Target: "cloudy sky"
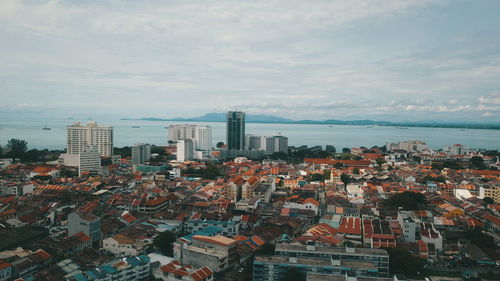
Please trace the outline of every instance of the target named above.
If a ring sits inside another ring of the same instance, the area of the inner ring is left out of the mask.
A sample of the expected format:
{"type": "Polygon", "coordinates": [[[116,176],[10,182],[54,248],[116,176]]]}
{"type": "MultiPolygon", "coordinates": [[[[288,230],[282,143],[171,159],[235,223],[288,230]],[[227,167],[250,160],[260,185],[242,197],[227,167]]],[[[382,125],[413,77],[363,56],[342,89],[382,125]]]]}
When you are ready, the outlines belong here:
{"type": "Polygon", "coordinates": [[[304,0],[262,1],[158,1],[84,1],[0,0],[0,116],[43,116],[188,117],[237,108],[251,113],[270,114],[293,119],[319,119],[440,120],[500,122],[500,1],[494,0],[361,0],[327,1],[304,0]]]}

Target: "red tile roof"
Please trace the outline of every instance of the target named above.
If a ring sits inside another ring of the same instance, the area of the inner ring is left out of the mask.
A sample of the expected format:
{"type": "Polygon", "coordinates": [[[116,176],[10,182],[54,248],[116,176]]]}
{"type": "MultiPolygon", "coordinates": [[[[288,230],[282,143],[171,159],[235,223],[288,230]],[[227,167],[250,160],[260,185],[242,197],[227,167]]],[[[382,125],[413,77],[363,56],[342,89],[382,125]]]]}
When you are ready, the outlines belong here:
{"type": "Polygon", "coordinates": [[[4,270],[3,269],[13,266],[11,264],[2,260],[0,260],[0,270],[4,270]]]}
{"type": "Polygon", "coordinates": [[[209,267],[205,266],[201,268],[192,273],[191,276],[195,281],[200,281],[205,279],[210,276],[214,273],[209,267]]]}
{"type": "Polygon", "coordinates": [[[338,230],[339,233],[348,234],[360,235],[361,233],[361,219],[359,218],[346,218],[344,217],[338,230]]]}
{"type": "Polygon", "coordinates": [[[491,215],[487,214],[489,215],[485,215],[483,218],[492,223],[498,226],[500,226],[500,218],[496,216],[491,215]]]}

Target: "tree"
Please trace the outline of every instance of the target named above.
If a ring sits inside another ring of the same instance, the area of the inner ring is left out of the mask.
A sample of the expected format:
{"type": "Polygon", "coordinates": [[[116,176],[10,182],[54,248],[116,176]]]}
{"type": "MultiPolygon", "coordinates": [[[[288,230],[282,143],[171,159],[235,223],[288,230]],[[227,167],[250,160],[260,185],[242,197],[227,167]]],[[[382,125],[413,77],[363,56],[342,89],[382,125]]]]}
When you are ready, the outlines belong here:
{"type": "Polygon", "coordinates": [[[474,228],[473,230],[469,230],[465,232],[465,237],[480,248],[489,248],[494,249],[496,248],[496,244],[494,240],[491,236],[484,233],[478,228],[474,228]]]}
{"type": "Polygon", "coordinates": [[[126,146],[121,148],[115,147],[113,149],[113,153],[119,155],[123,158],[130,157],[131,155],[131,148],[130,146],[126,146]]]}
{"type": "Polygon", "coordinates": [[[341,158],[343,160],[351,160],[353,157],[353,155],[349,153],[342,153],[341,158]]]}
{"type": "Polygon", "coordinates": [[[159,234],[154,238],[153,243],[164,255],[169,256],[173,256],[173,244],[176,239],[176,234],[172,232],[168,230],[164,231],[159,234]]]}
{"type": "Polygon", "coordinates": [[[326,145],[325,149],[328,153],[333,154],[337,153],[336,152],[336,150],[335,146],[331,145],[326,145]]]}
{"type": "Polygon", "coordinates": [[[217,148],[219,148],[223,146],[224,146],[224,142],[218,142],[216,145],[217,148]]]}
{"type": "Polygon", "coordinates": [[[281,280],[286,281],[305,281],[306,279],[306,274],[302,271],[296,268],[289,268],[288,271],[283,274],[282,278],[280,278],[281,280]]]}
{"type": "Polygon", "coordinates": [[[353,174],[359,175],[360,172],[358,168],[354,168],[353,170],[353,174]]]}
{"type": "Polygon", "coordinates": [[[15,139],[13,138],[8,141],[7,146],[9,150],[8,156],[14,159],[17,158],[21,158],[27,150],[27,143],[25,140],[15,139]]]}
{"type": "Polygon", "coordinates": [[[35,149],[32,149],[27,151],[20,157],[21,161],[26,162],[35,162],[40,161],[43,156],[41,152],[39,150],[35,149]]]}
{"type": "Polygon", "coordinates": [[[330,179],[331,175],[331,170],[328,169],[324,171],[323,174],[324,179],[330,179]]]}
{"type": "Polygon", "coordinates": [[[341,180],[344,184],[348,184],[350,182],[351,178],[349,175],[345,174],[341,174],[341,180]]]}
{"type": "Polygon", "coordinates": [[[490,204],[494,204],[494,200],[490,197],[484,197],[483,199],[484,203],[489,205],[490,204]]]}
{"type": "Polygon", "coordinates": [[[484,169],[484,162],[483,158],[482,158],[478,156],[474,156],[470,158],[471,166],[474,168],[480,169],[484,169]]]}
{"type": "Polygon", "coordinates": [[[400,273],[408,275],[414,275],[421,271],[425,264],[425,260],[414,256],[408,251],[402,248],[396,247],[392,248],[385,248],[389,255],[389,269],[392,274],[400,273]]]}
{"type": "Polygon", "coordinates": [[[67,167],[63,167],[60,172],[60,177],[65,178],[74,178],[78,176],[78,172],[76,170],[68,169],[67,167]]]}
{"type": "Polygon", "coordinates": [[[322,174],[316,173],[315,174],[311,174],[310,177],[310,181],[322,181],[324,180],[324,176],[322,174]]]}
{"type": "Polygon", "coordinates": [[[219,169],[216,165],[212,163],[208,163],[206,168],[204,169],[200,169],[201,173],[201,176],[206,179],[215,179],[223,174],[221,172],[219,169]]]}
{"type": "Polygon", "coordinates": [[[273,255],[275,251],[275,246],[274,244],[266,243],[256,251],[256,254],[263,255],[273,255]]]}
{"type": "Polygon", "coordinates": [[[162,147],[156,146],[152,145],[154,146],[151,146],[151,153],[154,154],[156,153],[157,154],[160,156],[165,156],[167,155],[166,150],[162,147]]]}
{"type": "Polygon", "coordinates": [[[3,154],[3,150],[1,144],[0,147],[0,158],[3,154]]]}
{"type": "Polygon", "coordinates": [[[288,158],[288,154],[283,152],[274,152],[274,153],[270,155],[270,158],[274,160],[285,160],[285,162],[288,158]]]}
{"type": "Polygon", "coordinates": [[[344,153],[351,153],[351,150],[348,148],[343,148],[342,151],[344,153]]]}
{"type": "Polygon", "coordinates": [[[425,196],[420,193],[413,192],[409,191],[406,191],[392,195],[389,199],[384,200],[384,206],[389,207],[395,207],[393,208],[401,207],[406,210],[418,210],[421,206],[425,204],[425,196]]]}
{"type": "Polygon", "coordinates": [[[387,163],[384,159],[380,158],[378,158],[377,157],[376,162],[378,165],[378,166],[382,166],[383,164],[387,163]]]}
{"type": "Polygon", "coordinates": [[[340,169],[344,167],[344,164],[342,162],[338,162],[334,164],[335,168],[340,169]]]}

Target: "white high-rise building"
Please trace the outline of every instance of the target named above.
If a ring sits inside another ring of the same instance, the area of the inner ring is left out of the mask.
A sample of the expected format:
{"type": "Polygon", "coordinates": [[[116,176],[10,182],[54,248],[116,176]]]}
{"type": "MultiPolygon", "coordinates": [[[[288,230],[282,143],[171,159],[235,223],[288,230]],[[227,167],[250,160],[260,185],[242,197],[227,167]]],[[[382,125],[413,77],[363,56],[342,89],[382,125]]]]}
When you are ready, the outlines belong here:
{"type": "Polygon", "coordinates": [[[386,146],[387,151],[402,150],[404,150],[408,152],[420,152],[424,150],[428,149],[428,145],[425,142],[417,140],[408,140],[406,141],[402,141],[395,143],[387,143],[386,146]]]}
{"type": "Polygon", "coordinates": [[[281,152],[288,153],[288,138],[284,136],[278,135],[280,136],[272,136],[270,137],[266,136],[262,136],[246,135],[246,145],[248,150],[264,150],[266,154],[271,154],[277,152],[281,152]]]}
{"type": "Polygon", "coordinates": [[[278,135],[280,136],[267,137],[266,146],[266,153],[271,154],[277,152],[282,152],[287,153],[288,151],[288,138],[284,136],[278,135]]]}
{"type": "Polygon", "coordinates": [[[194,144],[194,149],[206,151],[211,150],[212,146],[212,134],[210,126],[194,125],[189,125],[169,125],[168,132],[169,140],[174,142],[179,140],[188,139],[192,139],[194,144]]]}
{"type": "Polygon", "coordinates": [[[78,122],[76,122],[72,125],[67,127],[67,154],[78,154],[85,150],[86,146],[91,145],[95,147],[98,151],[100,156],[111,156],[113,151],[113,127],[107,126],[98,126],[96,122],[89,122],[87,126],[83,126],[78,122]]]}
{"type": "Polygon", "coordinates": [[[449,155],[464,155],[468,153],[470,151],[466,147],[460,144],[453,144],[455,145],[451,145],[445,146],[443,147],[443,151],[449,155]]]}
{"type": "Polygon", "coordinates": [[[101,160],[99,154],[99,153],[96,147],[89,145],[81,152],[79,154],[79,176],[83,175],[82,174],[87,172],[91,174],[98,174],[100,170],[101,166],[101,160]]]}
{"type": "Polygon", "coordinates": [[[132,155],[132,164],[142,164],[147,161],[151,158],[151,145],[147,144],[136,144],[132,147],[131,151],[132,155]]]}
{"type": "Polygon", "coordinates": [[[181,139],[176,142],[176,157],[177,161],[182,162],[193,159],[194,145],[194,143],[192,139],[181,139]]]}

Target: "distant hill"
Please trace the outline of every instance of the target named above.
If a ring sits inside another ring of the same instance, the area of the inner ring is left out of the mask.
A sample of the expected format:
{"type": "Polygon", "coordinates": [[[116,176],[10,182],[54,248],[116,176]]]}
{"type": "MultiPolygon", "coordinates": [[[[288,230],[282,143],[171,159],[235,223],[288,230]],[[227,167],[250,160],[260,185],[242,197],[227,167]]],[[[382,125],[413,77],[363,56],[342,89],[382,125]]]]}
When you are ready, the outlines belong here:
{"type": "MultiPolygon", "coordinates": [[[[246,122],[251,123],[275,123],[298,124],[314,124],[337,125],[370,125],[383,126],[412,127],[424,127],[447,128],[480,129],[500,129],[500,123],[484,123],[462,122],[449,122],[427,121],[411,122],[409,121],[397,122],[366,120],[337,120],[333,119],[325,120],[299,120],[297,121],[285,118],[270,115],[246,114],[246,122]]],[[[134,120],[157,121],[174,121],[197,122],[225,122],[226,118],[226,113],[208,113],[200,117],[182,118],[171,118],[167,119],[157,118],[146,118],[134,119],[122,118],[122,120],[134,120]]]]}
{"type": "MultiPolygon", "coordinates": [[[[171,118],[167,119],[157,118],[141,118],[137,120],[156,121],[186,121],[209,122],[226,122],[226,113],[208,113],[204,115],[199,117],[183,118],[171,118]]],[[[246,114],[246,122],[255,123],[292,123],[295,121],[293,120],[275,116],[268,115],[250,114],[246,114]]],[[[130,120],[132,119],[122,118],[122,120],[130,120]]]]}

